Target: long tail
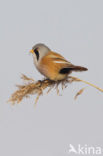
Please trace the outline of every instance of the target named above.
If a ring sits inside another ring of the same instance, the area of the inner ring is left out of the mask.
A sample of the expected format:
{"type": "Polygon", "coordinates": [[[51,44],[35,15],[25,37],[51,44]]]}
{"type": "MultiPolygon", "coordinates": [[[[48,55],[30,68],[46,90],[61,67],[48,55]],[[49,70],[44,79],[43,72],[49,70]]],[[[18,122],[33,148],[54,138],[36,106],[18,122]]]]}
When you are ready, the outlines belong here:
{"type": "Polygon", "coordinates": [[[88,69],[84,67],[72,65],[70,66],[71,65],[67,66],[69,67],[63,68],[59,71],[61,74],[69,74],[73,71],[78,71],[76,72],[80,71],[78,72],[83,71],[87,71],[88,69]]]}
{"type": "Polygon", "coordinates": [[[72,69],[72,71],[87,71],[88,69],[84,67],[80,66],[74,66],[72,69]]]}

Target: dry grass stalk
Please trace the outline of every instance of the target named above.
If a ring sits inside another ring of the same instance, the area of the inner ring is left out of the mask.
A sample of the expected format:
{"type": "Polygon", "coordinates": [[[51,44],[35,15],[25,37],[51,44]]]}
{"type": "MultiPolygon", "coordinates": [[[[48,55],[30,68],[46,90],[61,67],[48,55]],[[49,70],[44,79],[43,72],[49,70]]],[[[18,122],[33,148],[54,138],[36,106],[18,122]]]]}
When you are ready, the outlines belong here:
{"type": "MultiPolygon", "coordinates": [[[[57,94],[59,94],[59,90],[58,87],[60,83],[62,87],[62,89],[66,88],[68,83],[70,83],[78,81],[80,82],[80,81],[89,85],[97,89],[102,92],[103,92],[103,89],[100,88],[88,82],[75,77],[69,76],[64,80],[62,81],[57,81],[57,82],[49,80],[50,79],[43,79],[45,80],[35,82],[32,78],[28,78],[28,77],[22,74],[22,77],[21,78],[28,83],[24,83],[24,85],[16,85],[18,88],[18,90],[13,93],[10,98],[9,101],[10,102],[13,104],[17,103],[15,102],[20,103],[23,98],[25,97],[29,97],[29,95],[36,94],[37,94],[37,97],[35,101],[36,104],[40,96],[41,95],[43,94],[43,90],[44,90],[49,87],[48,91],[46,92],[49,93],[55,86],[56,91],[57,89],[57,94]]],[[[85,90],[83,89],[82,89],[76,94],[75,99],[79,96],[77,95],[83,94],[81,93],[85,90]]]]}
{"type": "Polygon", "coordinates": [[[81,88],[83,89],[79,90],[79,93],[78,91],[74,98],[76,100],[78,96],[82,94],[85,89],[86,88],[81,88]]]}
{"type": "Polygon", "coordinates": [[[78,78],[70,76],[68,77],[74,80],[72,81],[80,81],[84,83],[89,85],[90,86],[94,87],[95,88],[101,92],[103,92],[103,89],[98,87],[98,86],[95,85],[91,83],[84,80],[82,80],[78,78]]]}

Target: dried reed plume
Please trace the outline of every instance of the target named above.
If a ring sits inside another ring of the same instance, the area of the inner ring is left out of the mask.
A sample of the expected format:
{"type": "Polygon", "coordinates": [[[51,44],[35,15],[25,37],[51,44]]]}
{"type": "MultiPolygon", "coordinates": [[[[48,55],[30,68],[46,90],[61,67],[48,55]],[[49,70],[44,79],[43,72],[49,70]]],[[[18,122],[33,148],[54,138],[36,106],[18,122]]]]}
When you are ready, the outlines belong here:
{"type": "MultiPolygon", "coordinates": [[[[88,82],[75,77],[69,76],[64,80],[55,82],[56,81],[52,81],[48,79],[45,79],[41,81],[40,80],[36,82],[31,78],[29,78],[26,76],[22,74],[21,80],[22,79],[28,83],[24,83],[24,85],[16,85],[18,88],[18,90],[13,93],[10,98],[9,101],[10,102],[13,104],[17,103],[15,102],[20,103],[24,97],[29,97],[29,95],[37,94],[37,97],[35,101],[36,104],[40,96],[41,95],[43,94],[43,90],[46,90],[44,89],[49,88],[47,92],[48,93],[55,87],[57,91],[57,94],[59,94],[59,92],[58,85],[61,84],[62,88],[62,89],[66,88],[68,83],[76,82],[79,81],[77,82],[82,82],[91,86],[97,89],[102,92],[103,92],[103,89],[100,88],[88,82]]],[[[82,89],[76,94],[75,99],[80,95],[81,95],[85,88],[82,89]]]]}

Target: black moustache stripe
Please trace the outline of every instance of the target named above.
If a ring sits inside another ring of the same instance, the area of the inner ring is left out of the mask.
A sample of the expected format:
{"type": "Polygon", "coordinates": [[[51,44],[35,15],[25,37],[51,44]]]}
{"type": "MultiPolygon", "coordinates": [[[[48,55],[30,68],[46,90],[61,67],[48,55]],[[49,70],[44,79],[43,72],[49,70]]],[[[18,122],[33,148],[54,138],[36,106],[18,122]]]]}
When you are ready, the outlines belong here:
{"type": "Polygon", "coordinates": [[[37,49],[34,50],[34,51],[36,55],[37,60],[39,60],[39,53],[37,49]]]}

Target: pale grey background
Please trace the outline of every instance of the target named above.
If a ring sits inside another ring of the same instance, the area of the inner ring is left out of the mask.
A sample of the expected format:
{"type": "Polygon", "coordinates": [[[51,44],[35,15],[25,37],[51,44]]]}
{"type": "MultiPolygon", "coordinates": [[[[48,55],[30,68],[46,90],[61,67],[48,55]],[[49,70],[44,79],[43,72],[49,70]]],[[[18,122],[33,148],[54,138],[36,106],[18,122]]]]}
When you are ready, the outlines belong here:
{"type": "Polygon", "coordinates": [[[103,14],[103,0],[27,0],[29,1],[21,0],[2,0],[0,6],[0,72],[0,156],[41,156],[68,156],[67,151],[70,143],[76,146],[78,144],[85,145],[83,144],[98,146],[103,146],[103,94],[92,88],[88,87],[80,97],[75,102],[73,98],[77,91],[87,85],[80,83],[75,83],[71,85],[65,90],[62,93],[63,96],[57,96],[54,91],[48,95],[45,94],[39,101],[35,110],[34,107],[35,96],[24,100],[18,105],[12,106],[6,102],[11,94],[16,89],[14,85],[22,82],[20,79],[20,74],[23,73],[36,79],[42,79],[42,77],[34,67],[31,54],[29,56],[29,51],[33,45],[39,42],[42,42],[46,44],[53,50],[57,51],[63,55],[74,64],[83,65],[89,68],[89,72],[79,73],[74,73],[74,75],[94,83],[103,88],[103,14]]]}

